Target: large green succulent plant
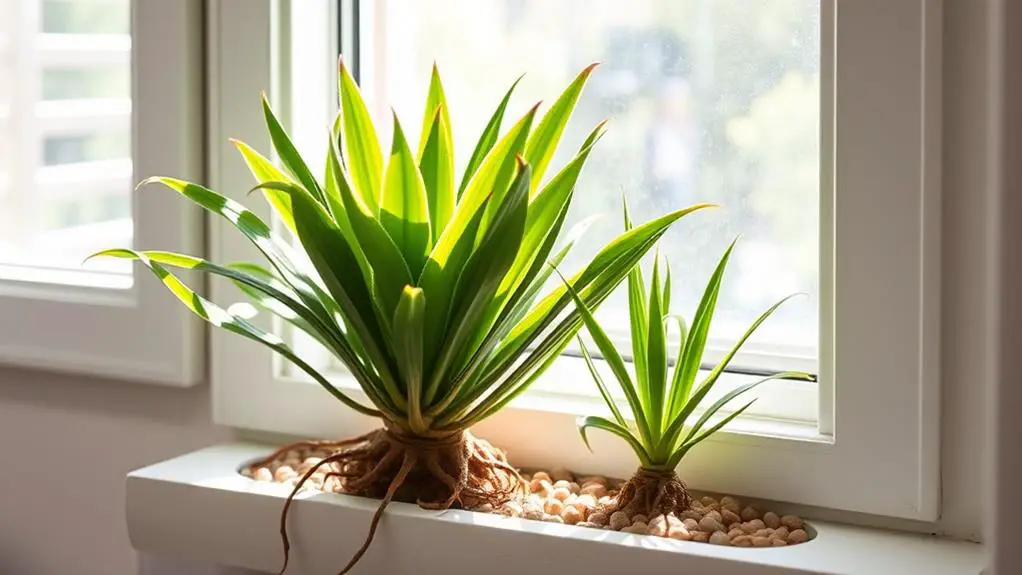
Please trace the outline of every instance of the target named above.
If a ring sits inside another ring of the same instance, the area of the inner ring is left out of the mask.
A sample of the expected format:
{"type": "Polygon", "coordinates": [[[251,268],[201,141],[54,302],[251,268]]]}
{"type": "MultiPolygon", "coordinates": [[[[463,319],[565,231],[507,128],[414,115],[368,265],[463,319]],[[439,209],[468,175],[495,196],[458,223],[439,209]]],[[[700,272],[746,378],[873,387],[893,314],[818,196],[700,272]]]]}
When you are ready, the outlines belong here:
{"type": "Polygon", "coordinates": [[[389,428],[419,437],[443,436],[462,430],[494,414],[525,389],[559,354],[581,326],[586,308],[599,305],[674,221],[706,205],[678,210],[631,229],[607,244],[569,283],[586,307],[574,309],[570,293],[562,286],[535,302],[553,263],[560,262],[572,241],[555,250],[580,173],[604,127],[597,124],[572,159],[551,178],[544,178],[563,132],[593,66],[582,71],[538,122],[535,106],[501,136],[501,123],[514,86],[509,89],[479,138],[460,181],[456,179],[450,115],[439,76],[434,67],[417,150],[412,149],[396,116],[393,120],[393,140],[385,163],[373,122],[353,78],[342,64],[340,72],[340,112],[330,134],[325,175],[317,180],[264,99],[265,120],[282,170],[244,143],[236,143],[275,214],[302,245],[299,250],[243,205],[200,185],[170,178],[154,179],[229,222],[259,250],[270,266],[249,263],[219,265],[201,258],[162,251],[106,250],[99,255],[136,259],[150,269],[183,304],[210,323],[263,344],[287,358],[341,402],[360,413],[383,419],[389,428]],[[365,403],[338,388],[293,351],[284,340],[190,290],[168,268],[192,269],[231,279],[260,306],[318,340],[348,368],[369,401],[365,403]]]}

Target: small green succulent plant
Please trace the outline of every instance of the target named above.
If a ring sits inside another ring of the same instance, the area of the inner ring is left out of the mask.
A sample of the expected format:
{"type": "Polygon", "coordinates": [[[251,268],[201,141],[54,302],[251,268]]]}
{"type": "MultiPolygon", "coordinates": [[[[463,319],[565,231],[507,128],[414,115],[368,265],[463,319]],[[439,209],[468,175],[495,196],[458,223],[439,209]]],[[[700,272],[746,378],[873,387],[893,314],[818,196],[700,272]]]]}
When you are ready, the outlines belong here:
{"type": "MultiPolygon", "coordinates": [[[[691,501],[684,484],[677,477],[675,469],[692,448],[711,436],[751,406],[754,398],[710,426],[710,419],[731,402],[764,382],[773,379],[814,380],[814,375],[804,372],[786,371],[743,384],[725,393],[695,418],[696,412],[741,347],[762,323],[793,296],[789,296],[772,305],[758,317],[728,353],[696,384],[725,269],[737,239],[728,246],[710,278],[689,327],[682,316],[670,313],[671,289],[671,270],[665,262],[662,275],[659,254],[653,265],[651,284],[647,289],[639,265],[630,270],[628,281],[629,316],[634,375],[630,374],[624,358],[595,318],[590,307],[574,288],[567,287],[575,301],[587,330],[623,391],[631,413],[630,419],[622,413],[595,365],[591,353],[580,336],[578,342],[589,371],[613,417],[591,416],[578,418],[578,428],[584,442],[589,446],[587,431],[592,427],[611,433],[625,440],[638,458],[640,470],[624,487],[617,503],[620,509],[647,516],[684,511],[691,501]],[[668,359],[668,325],[677,325],[680,342],[672,373],[668,359]]],[[[625,230],[633,229],[625,206],[625,230]]]]}

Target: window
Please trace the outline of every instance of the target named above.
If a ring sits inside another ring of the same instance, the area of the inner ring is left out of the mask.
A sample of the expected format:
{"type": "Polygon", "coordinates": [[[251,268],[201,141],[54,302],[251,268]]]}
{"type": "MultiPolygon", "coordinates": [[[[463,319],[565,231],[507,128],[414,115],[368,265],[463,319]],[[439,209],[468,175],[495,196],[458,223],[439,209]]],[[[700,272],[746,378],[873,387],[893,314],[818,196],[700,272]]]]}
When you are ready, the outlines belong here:
{"type": "MultiPolygon", "coordinates": [[[[574,116],[565,139],[580,141],[591,124],[610,115],[610,131],[587,166],[572,219],[610,213],[590,228],[594,247],[620,228],[619,197],[623,188],[638,220],[697,200],[721,202],[724,210],[683,220],[661,243],[679,278],[672,308],[690,316],[709,269],[734,233],[744,232],[728,275],[713,347],[718,354],[771,302],[794,291],[807,293],[768,322],[735,363],[732,386],[763,370],[806,369],[820,373],[819,385],[780,382],[762,387],[756,409],[682,465],[692,484],[759,497],[915,519],[934,519],[937,511],[936,422],[939,230],[939,10],[931,3],[890,5],[880,0],[837,5],[833,0],[682,1],[648,0],[633,3],[514,0],[487,3],[441,0],[423,6],[410,0],[317,2],[292,10],[277,5],[241,22],[233,15],[248,5],[240,0],[224,0],[214,10],[213,184],[224,193],[247,189],[249,176],[225,140],[232,135],[268,151],[255,94],[268,89],[304,153],[316,156],[333,112],[334,53],[340,48],[380,118],[392,104],[401,117],[417,118],[434,58],[445,80],[457,141],[470,143],[504,89],[519,73],[527,73],[513,104],[522,110],[543,95],[555,94],[580,67],[602,60],[574,116]],[[884,494],[853,488],[863,481],[885,486],[884,494]],[[243,42],[251,51],[230,49],[243,42]]],[[[322,402],[320,389],[300,383],[280,361],[229,334],[213,335],[215,413],[220,423],[280,432],[334,436],[362,431],[373,424],[322,402]]],[[[633,464],[624,445],[596,440],[592,456],[576,439],[573,416],[599,408],[580,360],[568,354],[512,408],[483,423],[479,432],[532,465],[556,464],[620,476],[633,464]]],[[[242,241],[224,232],[211,255],[219,261],[249,256],[242,241]]],[[[610,299],[599,312],[626,339],[625,302],[610,299]]],[[[233,288],[214,281],[214,297],[234,298],[233,288]]]]}
{"type": "Polygon", "coordinates": [[[171,7],[151,0],[10,0],[0,5],[0,319],[7,328],[0,332],[0,361],[181,385],[197,382],[200,368],[199,332],[185,320],[186,315],[161,299],[158,286],[136,285],[130,264],[110,259],[82,264],[84,258],[100,249],[144,243],[158,243],[180,249],[201,245],[199,221],[171,198],[131,193],[138,179],[157,172],[189,173],[200,179],[199,118],[199,52],[187,46],[189,33],[197,37],[198,9],[194,1],[171,7]],[[193,61],[165,61],[173,51],[197,56],[193,61]],[[61,317],[65,329],[57,330],[39,317],[61,317]],[[147,321],[158,321],[169,328],[163,333],[145,327],[147,321]]]}
{"type": "MultiPolygon", "coordinates": [[[[83,258],[107,245],[131,244],[130,192],[132,187],[130,54],[130,3],[126,0],[89,1],[48,0],[40,2],[8,2],[2,8],[8,41],[3,53],[4,75],[12,79],[0,105],[4,119],[3,137],[10,149],[3,156],[5,165],[0,169],[5,218],[0,245],[0,260],[12,276],[16,264],[25,275],[33,268],[76,268],[83,258]]],[[[95,269],[115,273],[105,279],[110,285],[131,286],[130,268],[122,261],[95,269]]]]}

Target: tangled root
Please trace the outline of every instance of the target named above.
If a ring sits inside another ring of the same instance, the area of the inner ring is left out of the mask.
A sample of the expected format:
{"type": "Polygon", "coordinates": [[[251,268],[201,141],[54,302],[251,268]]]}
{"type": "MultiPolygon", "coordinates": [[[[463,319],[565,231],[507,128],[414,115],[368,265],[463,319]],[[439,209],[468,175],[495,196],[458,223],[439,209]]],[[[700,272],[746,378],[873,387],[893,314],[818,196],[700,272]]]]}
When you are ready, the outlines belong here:
{"type": "Polygon", "coordinates": [[[672,513],[678,516],[691,506],[692,500],[685,484],[674,471],[659,471],[640,468],[622,487],[617,498],[616,509],[625,512],[628,518],[640,514],[650,518],[662,515],[666,521],[666,516],[672,513]]]}
{"type": "Polygon", "coordinates": [[[286,524],[288,512],[295,496],[307,481],[324,466],[329,466],[325,477],[338,477],[342,492],[381,499],[381,504],[373,516],[366,540],[340,573],[348,573],[369,548],[384,510],[392,500],[414,502],[426,509],[471,508],[488,503],[496,508],[519,495],[525,484],[517,470],[509,465],[503,452],[467,431],[460,432],[438,439],[417,438],[401,435],[389,429],[379,429],[365,435],[345,441],[303,442],[285,447],[252,467],[263,466],[289,451],[299,449],[334,450],[331,454],[312,466],[299,480],[286,500],[281,516],[280,529],[285,559],[279,574],[284,574],[289,561],[290,545],[286,524]]]}

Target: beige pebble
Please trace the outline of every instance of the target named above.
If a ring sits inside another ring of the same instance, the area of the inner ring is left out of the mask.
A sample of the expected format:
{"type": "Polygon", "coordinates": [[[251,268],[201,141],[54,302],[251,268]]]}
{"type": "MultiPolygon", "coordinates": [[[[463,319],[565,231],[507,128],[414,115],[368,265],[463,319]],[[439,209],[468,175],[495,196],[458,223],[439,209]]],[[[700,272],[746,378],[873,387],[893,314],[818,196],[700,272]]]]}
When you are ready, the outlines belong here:
{"type": "Polygon", "coordinates": [[[519,474],[525,482],[531,482],[532,480],[532,474],[530,473],[520,471],[519,474]]]}
{"type": "Polygon", "coordinates": [[[592,509],[596,507],[597,503],[596,498],[591,495],[587,495],[583,494],[585,495],[580,495],[575,498],[575,504],[581,507],[584,507],[588,509],[592,509]]]}
{"type": "Polygon", "coordinates": [[[587,518],[589,522],[602,526],[608,524],[609,518],[606,513],[598,511],[590,514],[587,518]]]}
{"type": "Polygon", "coordinates": [[[695,510],[690,508],[682,512],[680,516],[683,519],[692,519],[698,521],[703,518],[703,514],[698,512],[695,510]]]}
{"type": "Polygon", "coordinates": [[[772,538],[771,541],[772,546],[786,546],[788,542],[782,539],[772,538]]]}
{"type": "Polygon", "coordinates": [[[699,499],[699,500],[703,507],[711,509],[719,509],[719,502],[714,498],[709,496],[705,496],[699,499]]]}
{"type": "Polygon", "coordinates": [[[772,512],[766,512],[763,516],[763,520],[767,527],[774,529],[776,529],[781,526],[781,522],[780,518],[776,513],[772,512]]]}
{"type": "Polygon", "coordinates": [[[728,507],[735,506],[740,508],[740,501],[735,498],[731,496],[723,496],[720,500],[721,507],[728,507]]]}
{"type": "Polygon", "coordinates": [[[323,492],[340,492],[342,484],[340,478],[334,477],[329,477],[324,481],[323,488],[323,492]]]}
{"type": "Polygon", "coordinates": [[[568,487],[569,491],[576,494],[580,492],[580,486],[577,482],[571,481],[573,482],[569,482],[568,487]]]}
{"type": "Polygon", "coordinates": [[[705,516],[714,520],[718,522],[723,522],[722,515],[719,510],[711,510],[705,514],[705,516]]]}
{"type": "Polygon", "coordinates": [[[565,507],[561,514],[561,516],[565,523],[573,525],[583,520],[583,514],[577,507],[569,505],[565,507]]]}
{"type": "Polygon", "coordinates": [[[268,468],[264,467],[260,467],[255,471],[254,476],[255,481],[273,481],[273,474],[268,468]]]}
{"type": "Polygon", "coordinates": [[[569,481],[565,480],[561,479],[563,480],[558,480],[553,483],[553,485],[554,489],[563,488],[567,489],[569,487],[570,483],[569,481]]]}
{"type": "Polygon", "coordinates": [[[646,534],[648,530],[648,526],[645,522],[637,521],[632,524],[631,527],[632,532],[638,534],[646,534]]]}
{"type": "Polygon", "coordinates": [[[766,537],[752,537],[752,543],[754,547],[768,547],[772,545],[770,538],[766,537]]]}
{"type": "Polygon", "coordinates": [[[600,528],[601,526],[591,522],[586,521],[582,521],[574,525],[579,527],[594,528],[600,528]]]}
{"type": "Polygon", "coordinates": [[[746,506],[742,511],[740,515],[743,521],[750,521],[754,519],[759,519],[761,516],[759,511],[755,508],[751,506],[746,506]]]}
{"type": "Polygon", "coordinates": [[[750,536],[746,535],[743,535],[732,538],[731,543],[733,546],[740,547],[752,547],[752,540],[750,536]]]}
{"type": "Polygon", "coordinates": [[[612,496],[606,495],[598,498],[598,504],[602,507],[608,509],[616,509],[617,505],[616,501],[612,496]]]}
{"type": "Polygon", "coordinates": [[[804,521],[800,517],[792,515],[786,515],[781,517],[780,521],[783,526],[787,527],[791,530],[796,530],[804,528],[804,521]]]}
{"type": "Polygon", "coordinates": [[[686,541],[690,541],[692,538],[691,532],[682,526],[683,527],[674,528],[670,530],[668,536],[673,539],[686,541]]]}
{"type": "Polygon", "coordinates": [[[669,529],[668,521],[663,515],[659,515],[647,522],[648,528],[648,533],[652,535],[666,536],[669,529]]]}
{"type": "Polygon", "coordinates": [[[788,535],[787,542],[790,544],[797,544],[806,542],[809,538],[807,532],[802,529],[795,529],[788,535]]]}
{"type": "Polygon", "coordinates": [[[589,495],[598,499],[607,495],[607,489],[605,485],[594,483],[581,486],[580,492],[585,495],[589,495]]]}
{"type": "Polygon", "coordinates": [[[472,510],[477,512],[488,513],[493,513],[493,508],[492,504],[488,503],[483,503],[473,508],[472,510]]]}
{"type": "Polygon", "coordinates": [[[533,481],[545,480],[550,482],[552,478],[550,476],[547,472],[543,471],[536,471],[532,477],[533,481]]]}
{"type": "Polygon", "coordinates": [[[765,528],[757,531],[752,535],[759,537],[771,537],[775,531],[769,528],[765,528]]]}
{"type": "Polygon", "coordinates": [[[708,542],[712,544],[721,545],[730,545],[731,539],[725,532],[718,531],[711,534],[708,542]]]}
{"type": "Polygon", "coordinates": [[[526,504],[532,504],[542,506],[545,501],[544,497],[537,493],[531,493],[526,498],[526,504]]]}
{"type": "Polygon", "coordinates": [[[787,539],[789,533],[789,529],[783,526],[774,530],[773,538],[787,539]]]}
{"type": "Polygon", "coordinates": [[[511,500],[507,502],[501,507],[500,511],[503,515],[516,517],[521,516],[524,510],[522,506],[519,502],[511,500]]]}
{"type": "Polygon", "coordinates": [[[685,518],[682,522],[685,527],[690,531],[696,531],[699,529],[698,520],[689,518],[685,518]]]}
{"type": "Polygon", "coordinates": [[[647,523],[649,521],[647,516],[643,514],[635,514],[630,518],[633,524],[638,522],[647,523]]]}
{"type": "Polygon", "coordinates": [[[567,488],[562,487],[553,489],[553,497],[563,502],[571,496],[571,492],[567,488]]]}
{"type": "Polygon", "coordinates": [[[564,505],[562,501],[558,499],[554,498],[548,498],[544,504],[544,511],[549,514],[556,515],[560,515],[564,509],[564,505]]]}
{"type": "Polygon", "coordinates": [[[620,530],[625,527],[632,524],[631,520],[625,512],[621,511],[615,511],[609,518],[609,524],[612,530],[620,530]]]}
{"type": "Polygon", "coordinates": [[[559,481],[564,480],[569,482],[573,480],[573,475],[569,470],[562,468],[551,470],[550,474],[551,478],[555,481],[559,481]]]}
{"type": "Polygon", "coordinates": [[[734,538],[740,536],[745,535],[744,530],[743,532],[740,528],[734,527],[733,526],[728,533],[729,537],[734,538]]]}
{"type": "Polygon", "coordinates": [[[526,519],[537,520],[543,520],[545,515],[543,511],[538,509],[525,509],[522,516],[526,519]]]}
{"type": "Polygon", "coordinates": [[[738,514],[733,511],[729,509],[725,509],[720,512],[721,523],[725,525],[731,525],[742,522],[742,518],[738,516],[738,514]]]}
{"type": "Polygon", "coordinates": [[[565,523],[561,516],[557,515],[549,514],[544,515],[542,520],[546,522],[555,523],[565,523]]]}
{"type": "Polygon", "coordinates": [[[754,520],[748,521],[748,525],[755,531],[767,528],[765,524],[762,519],[752,519],[754,520]]]}
{"type": "Polygon", "coordinates": [[[276,469],[274,473],[274,480],[280,482],[285,481],[297,475],[295,471],[291,466],[287,465],[282,465],[276,469]]]}
{"type": "Polygon", "coordinates": [[[709,540],[710,534],[702,531],[698,531],[692,534],[692,540],[698,542],[707,543],[709,540]]]}
{"type": "Polygon", "coordinates": [[[750,535],[754,534],[758,529],[754,526],[753,526],[751,522],[744,522],[739,525],[743,532],[750,535]]]}
{"type": "Polygon", "coordinates": [[[544,498],[548,498],[552,496],[554,492],[554,489],[552,485],[549,481],[541,479],[539,482],[539,487],[534,491],[539,495],[544,498]]]}
{"type": "Polygon", "coordinates": [[[323,458],[317,457],[307,457],[301,464],[300,468],[306,472],[313,467],[321,462],[323,458]]]}
{"type": "Polygon", "coordinates": [[[724,526],[720,522],[715,520],[708,516],[701,518],[698,523],[700,531],[711,533],[724,530],[724,526]]]}

